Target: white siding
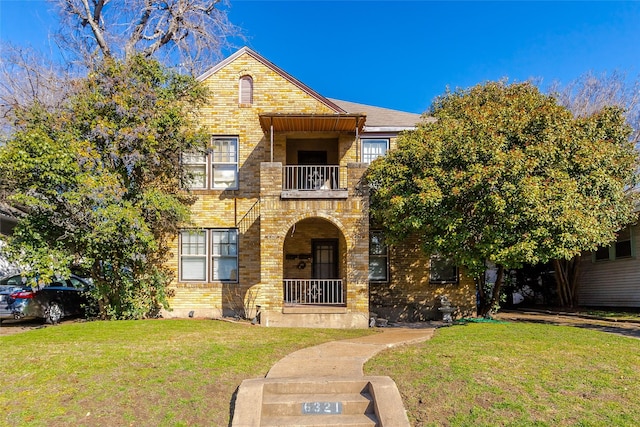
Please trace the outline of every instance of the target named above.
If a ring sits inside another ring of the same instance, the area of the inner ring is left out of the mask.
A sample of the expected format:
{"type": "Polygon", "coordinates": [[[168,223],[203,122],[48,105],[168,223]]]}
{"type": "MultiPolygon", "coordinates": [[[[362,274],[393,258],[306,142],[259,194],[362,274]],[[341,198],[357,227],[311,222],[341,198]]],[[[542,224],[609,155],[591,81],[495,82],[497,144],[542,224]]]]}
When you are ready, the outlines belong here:
{"type": "Polygon", "coordinates": [[[634,226],[632,230],[632,244],[635,249],[634,256],[630,258],[593,262],[591,253],[583,254],[580,267],[579,305],[588,306],[633,307],[640,307],[640,261],[637,257],[640,253],[638,227],[634,226]]]}

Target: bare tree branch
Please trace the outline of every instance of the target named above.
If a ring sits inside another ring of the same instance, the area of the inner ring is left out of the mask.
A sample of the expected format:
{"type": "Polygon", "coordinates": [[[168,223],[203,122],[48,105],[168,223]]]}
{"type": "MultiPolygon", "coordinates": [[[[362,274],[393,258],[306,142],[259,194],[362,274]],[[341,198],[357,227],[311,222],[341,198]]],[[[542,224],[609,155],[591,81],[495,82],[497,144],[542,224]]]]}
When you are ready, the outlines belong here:
{"type": "Polygon", "coordinates": [[[63,20],[60,35],[62,40],[90,67],[98,55],[105,56],[114,56],[126,59],[137,53],[147,56],[154,56],[166,65],[179,66],[194,74],[198,74],[222,56],[223,49],[232,46],[231,38],[243,38],[241,30],[229,21],[227,14],[228,0],[51,0],[61,12],[63,20]]]}
{"type": "Polygon", "coordinates": [[[632,80],[628,79],[626,73],[617,71],[608,74],[604,73],[597,75],[591,72],[586,73],[564,86],[554,82],[549,91],[555,94],[561,104],[567,107],[577,116],[589,116],[599,111],[606,106],[616,106],[623,109],[628,123],[632,126],[633,130],[631,138],[634,143],[640,143],[640,76],[632,80]]]}
{"type": "Polygon", "coordinates": [[[0,124],[3,132],[9,132],[16,123],[17,117],[20,111],[32,105],[37,104],[48,110],[59,108],[73,89],[71,73],[54,62],[31,49],[4,44],[0,50],[0,124]]]}

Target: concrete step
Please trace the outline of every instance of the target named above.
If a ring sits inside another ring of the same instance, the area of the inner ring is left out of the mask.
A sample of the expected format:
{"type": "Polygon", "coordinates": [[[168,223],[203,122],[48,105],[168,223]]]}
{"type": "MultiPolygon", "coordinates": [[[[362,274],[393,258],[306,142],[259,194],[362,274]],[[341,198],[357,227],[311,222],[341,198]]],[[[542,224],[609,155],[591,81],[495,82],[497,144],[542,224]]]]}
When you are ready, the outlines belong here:
{"type": "Polygon", "coordinates": [[[275,425],[290,426],[365,426],[369,427],[378,425],[374,409],[373,399],[370,393],[368,381],[354,381],[334,380],[330,381],[321,379],[319,380],[292,382],[275,382],[265,385],[263,389],[261,416],[261,426],[271,426],[275,425]]]}
{"type": "Polygon", "coordinates": [[[243,381],[238,390],[232,423],[232,427],[281,426],[318,426],[379,427],[410,427],[399,392],[390,377],[358,377],[352,380],[334,377],[313,377],[274,379],[251,379],[243,381]],[[332,411],[340,411],[340,414],[333,414],[332,411]]]}
{"type": "Polygon", "coordinates": [[[357,427],[374,427],[378,426],[377,421],[370,415],[303,415],[305,416],[285,417],[262,417],[261,427],[274,427],[278,426],[283,427],[297,426],[312,427],[328,427],[332,426],[357,427]]]}
{"type": "MultiPolygon", "coordinates": [[[[280,394],[264,393],[262,403],[262,416],[297,416],[304,412],[303,408],[305,404],[309,405],[309,410],[314,410],[310,406],[310,402],[323,402],[330,406],[338,402],[341,404],[341,414],[348,415],[374,414],[373,399],[369,393],[325,394],[316,393],[310,394],[280,394]]],[[[316,410],[322,410],[321,406],[317,405],[316,410]]]]}
{"type": "Polygon", "coordinates": [[[344,380],[316,378],[312,379],[300,380],[277,380],[264,384],[264,393],[279,394],[346,394],[355,393],[357,394],[369,391],[370,382],[366,380],[344,380]]]}

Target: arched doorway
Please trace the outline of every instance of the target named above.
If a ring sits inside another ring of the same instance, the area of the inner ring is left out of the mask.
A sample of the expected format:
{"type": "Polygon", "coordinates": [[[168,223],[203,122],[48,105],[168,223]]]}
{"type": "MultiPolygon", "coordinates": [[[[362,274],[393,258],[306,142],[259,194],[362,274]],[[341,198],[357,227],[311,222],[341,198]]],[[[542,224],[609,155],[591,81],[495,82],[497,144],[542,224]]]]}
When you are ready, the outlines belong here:
{"type": "Polygon", "coordinates": [[[290,228],[285,238],[283,250],[283,265],[284,305],[327,305],[340,306],[346,304],[345,274],[346,270],[346,242],[343,234],[338,227],[326,219],[314,217],[300,220],[290,228]]]}

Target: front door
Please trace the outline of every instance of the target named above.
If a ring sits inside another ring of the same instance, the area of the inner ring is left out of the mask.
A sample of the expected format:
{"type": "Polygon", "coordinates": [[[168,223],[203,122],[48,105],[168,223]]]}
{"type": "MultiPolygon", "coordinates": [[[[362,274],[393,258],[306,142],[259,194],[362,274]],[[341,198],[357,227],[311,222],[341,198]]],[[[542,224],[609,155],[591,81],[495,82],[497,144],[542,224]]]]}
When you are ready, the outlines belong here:
{"type": "Polygon", "coordinates": [[[308,190],[317,190],[329,188],[330,182],[328,182],[329,173],[327,167],[327,151],[304,151],[300,150],[298,153],[298,165],[302,167],[299,170],[300,175],[298,179],[304,185],[303,189],[308,190]]]}
{"type": "Polygon", "coordinates": [[[299,150],[298,153],[298,165],[327,165],[327,151],[313,151],[299,150]]]}
{"type": "Polygon", "coordinates": [[[338,279],[338,239],[314,239],[312,242],[313,264],[313,279],[338,279]]]}

